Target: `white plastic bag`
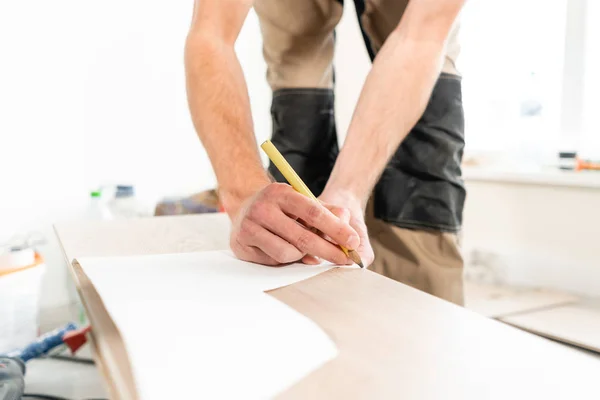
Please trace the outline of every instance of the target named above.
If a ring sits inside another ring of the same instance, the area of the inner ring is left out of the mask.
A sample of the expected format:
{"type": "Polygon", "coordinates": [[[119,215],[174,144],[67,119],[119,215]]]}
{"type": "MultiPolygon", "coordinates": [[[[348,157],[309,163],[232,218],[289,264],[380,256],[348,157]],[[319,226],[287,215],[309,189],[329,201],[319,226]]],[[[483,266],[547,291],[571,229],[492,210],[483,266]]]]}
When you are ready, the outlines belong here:
{"type": "Polygon", "coordinates": [[[6,274],[0,275],[0,353],[7,352],[24,346],[35,340],[38,336],[39,324],[38,320],[40,291],[43,276],[46,268],[42,259],[38,256],[38,263],[34,266],[28,267],[6,274]]]}

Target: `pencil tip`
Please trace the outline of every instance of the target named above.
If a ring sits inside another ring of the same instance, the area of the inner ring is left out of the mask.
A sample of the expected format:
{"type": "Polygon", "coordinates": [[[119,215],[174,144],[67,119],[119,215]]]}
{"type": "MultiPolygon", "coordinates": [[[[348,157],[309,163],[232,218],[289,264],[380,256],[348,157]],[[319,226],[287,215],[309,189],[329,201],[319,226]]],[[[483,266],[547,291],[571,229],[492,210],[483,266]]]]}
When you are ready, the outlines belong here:
{"type": "Polygon", "coordinates": [[[354,250],[349,250],[348,255],[351,260],[356,264],[360,266],[361,268],[365,268],[363,263],[358,253],[354,250]]]}

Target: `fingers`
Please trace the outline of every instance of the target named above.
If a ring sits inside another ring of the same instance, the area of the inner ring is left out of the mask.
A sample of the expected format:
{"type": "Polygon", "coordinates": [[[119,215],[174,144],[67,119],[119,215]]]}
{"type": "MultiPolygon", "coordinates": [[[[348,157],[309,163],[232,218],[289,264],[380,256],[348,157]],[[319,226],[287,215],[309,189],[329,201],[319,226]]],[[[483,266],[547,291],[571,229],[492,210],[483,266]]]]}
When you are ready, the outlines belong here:
{"type": "Polygon", "coordinates": [[[316,265],[320,264],[321,260],[317,257],[311,255],[307,255],[302,258],[302,263],[310,265],[316,265]]]}
{"type": "Polygon", "coordinates": [[[265,265],[274,266],[280,265],[278,262],[267,255],[261,250],[255,247],[250,247],[241,245],[237,241],[233,240],[230,242],[230,246],[234,254],[241,260],[265,265]]]}
{"type": "Polygon", "coordinates": [[[359,254],[365,266],[369,266],[374,261],[374,253],[369,238],[367,228],[361,213],[355,214],[361,217],[353,216],[349,209],[331,205],[327,203],[321,203],[335,215],[339,217],[342,221],[350,224],[360,236],[360,245],[355,249],[359,254]]]}
{"type": "Polygon", "coordinates": [[[325,203],[322,203],[325,208],[326,208],[336,216],[343,222],[349,224],[350,222],[351,215],[350,211],[346,208],[336,206],[325,203]]]}
{"type": "Polygon", "coordinates": [[[301,260],[307,264],[318,264],[322,259],[338,264],[350,264],[351,262],[337,244],[353,249],[357,248],[361,241],[359,234],[350,224],[350,213],[347,209],[327,205],[327,208],[321,204],[296,192],[289,185],[272,183],[248,200],[238,213],[233,222],[230,245],[236,256],[244,260],[269,265],[285,264],[301,260]]]}
{"type": "Polygon", "coordinates": [[[366,267],[370,266],[374,260],[374,252],[370,243],[368,232],[366,225],[363,219],[352,217],[351,216],[350,223],[356,230],[359,234],[360,238],[360,246],[356,249],[361,257],[361,259],[366,267]]]}
{"type": "Polygon", "coordinates": [[[307,226],[314,227],[329,237],[336,243],[351,249],[357,248],[360,243],[360,239],[357,233],[348,223],[343,221],[322,205],[292,190],[290,190],[278,197],[279,205],[284,212],[304,221],[307,226]]]}
{"type": "MultiPolygon", "coordinates": [[[[335,215],[343,222],[349,224],[352,228],[356,228],[350,224],[351,213],[348,209],[341,207],[335,206],[325,203],[321,202],[323,205],[325,207],[335,215]]],[[[321,233],[321,236],[328,240],[333,242],[333,239],[328,236],[321,233]]],[[[355,229],[359,235],[360,238],[360,232],[355,229]]],[[[361,240],[362,243],[362,237],[361,240]]]]}
{"type": "Polygon", "coordinates": [[[269,214],[265,217],[262,222],[267,229],[294,246],[301,254],[309,254],[318,257],[336,264],[347,264],[351,262],[338,246],[321,237],[289,217],[280,211],[269,214]]]}
{"type": "Polygon", "coordinates": [[[300,251],[287,241],[276,235],[250,219],[246,219],[242,221],[238,241],[242,246],[256,247],[278,263],[283,264],[294,262],[302,258],[306,253],[300,251]]]}

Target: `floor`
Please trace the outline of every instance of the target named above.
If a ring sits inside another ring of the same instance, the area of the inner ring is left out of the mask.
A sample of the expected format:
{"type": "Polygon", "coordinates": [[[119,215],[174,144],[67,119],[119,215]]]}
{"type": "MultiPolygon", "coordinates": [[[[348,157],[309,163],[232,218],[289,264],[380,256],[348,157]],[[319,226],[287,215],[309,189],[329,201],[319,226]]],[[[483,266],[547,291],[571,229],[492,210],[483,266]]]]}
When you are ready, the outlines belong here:
{"type": "Polygon", "coordinates": [[[89,365],[50,359],[31,360],[27,365],[26,382],[26,394],[39,394],[63,397],[70,400],[91,399],[107,399],[108,397],[101,377],[95,365],[89,365]]]}
{"type": "Polygon", "coordinates": [[[511,287],[503,287],[471,282],[466,282],[466,307],[481,314],[516,327],[544,337],[573,345],[600,353],[600,338],[597,334],[600,330],[600,300],[583,299],[578,296],[554,290],[511,287]]]}
{"type": "MultiPolygon", "coordinates": [[[[57,396],[70,400],[97,399],[104,399],[108,398],[107,392],[99,372],[95,365],[55,359],[40,359],[31,361],[27,364],[26,385],[26,392],[57,396]]],[[[504,288],[500,289],[478,285],[467,285],[467,307],[486,316],[501,318],[506,315],[518,315],[519,307],[529,309],[538,310],[550,306],[572,305],[582,300],[572,296],[545,290],[527,291],[512,288],[508,289],[504,288]]],[[[41,322],[42,330],[46,331],[58,327],[68,321],[76,321],[79,310],[77,306],[71,306],[49,311],[45,313],[41,322]]],[[[86,344],[76,355],[84,360],[91,360],[92,356],[89,348],[86,344]]],[[[583,300],[584,305],[600,312],[600,300],[583,300]]],[[[560,344],[571,347],[579,351],[587,353],[600,359],[600,353],[590,351],[566,344],[560,344]]]]}
{"type": "MultiPolygon", "coordinates": [[[[56,396],[71,400],[96,399],[107,399],[108,395],[101,376],[97,368],[94,364],[46,358],[33,360],[27,363],[25,384],[27,394],[40,394],[56,396]]],[[[45,312],[40,320],[41,330],[45,332],[61,326],[70,321],[78,321],[79,307],[74,305],[59,308],[45,312]]],[[[86,344],[75,355],[85,361],[94,360],[88,344],[86,344]]]]}

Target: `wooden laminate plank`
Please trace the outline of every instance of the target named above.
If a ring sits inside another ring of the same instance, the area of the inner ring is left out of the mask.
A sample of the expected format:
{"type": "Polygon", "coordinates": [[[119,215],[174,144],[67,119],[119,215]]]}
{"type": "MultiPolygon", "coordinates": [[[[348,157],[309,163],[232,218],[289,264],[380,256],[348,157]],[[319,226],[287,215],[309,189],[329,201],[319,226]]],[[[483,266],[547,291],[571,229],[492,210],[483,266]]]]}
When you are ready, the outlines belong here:
{"type": "Polygon", "coordinates": [[[575,304],[547,309],[501,318],[502,321],[531,332],[553,339],[600,353],[600,311],[586,306],[575,304]]]}

